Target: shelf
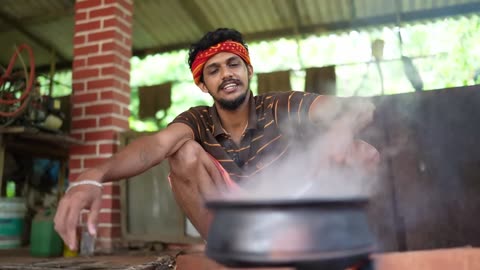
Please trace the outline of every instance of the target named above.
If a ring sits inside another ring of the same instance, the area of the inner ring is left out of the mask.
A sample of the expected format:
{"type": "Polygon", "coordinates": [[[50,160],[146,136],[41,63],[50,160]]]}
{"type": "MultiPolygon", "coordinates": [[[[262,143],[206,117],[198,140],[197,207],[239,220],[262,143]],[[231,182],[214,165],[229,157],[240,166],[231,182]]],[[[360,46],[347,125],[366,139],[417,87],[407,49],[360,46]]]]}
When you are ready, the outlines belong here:
{"type": "Polygon", "coordinates": [[[44,131],[34,127],[13,126],[11,127],[6,127],[0,128],[0,135],[2,138],[2,142],[6,151],[12,151],[17,154],[22,154],[48,158],[67,159],[68,157],[69,146],[82,144],[83,142],[67,135],[63,134],[44,131]]]}

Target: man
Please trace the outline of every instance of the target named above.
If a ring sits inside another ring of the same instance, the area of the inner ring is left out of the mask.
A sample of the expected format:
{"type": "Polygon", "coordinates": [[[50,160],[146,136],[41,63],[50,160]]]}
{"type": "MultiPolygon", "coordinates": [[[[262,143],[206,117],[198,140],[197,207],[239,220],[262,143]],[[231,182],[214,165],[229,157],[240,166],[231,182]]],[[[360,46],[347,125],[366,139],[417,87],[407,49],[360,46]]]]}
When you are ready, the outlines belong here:
{"type": "Polygon", "coordinates": [[[99,183],[132,177],[145,171],[168,158],[170,165],[170,183],[177,202],[202,236],[206,238],[210,221],[210,214],[204,206],[205,198],[233,188],[241,188],[241,184],[259,173],[268,171],[276,161],[282,159],[291,149],[289,142],[281,128],[284,123],[290,122],[300,128],[314,125],[321,126],[338,143],[332,143],[328,150],[329,156],[338,163],[348,163],[354,157],[366,166],[374,166],[378,160],[378,154],[375,149],[367,144],[353,144],[353,136],[371,120],[374,106],[367,102],[350,101],[300,92],[293,92],[253,96],[249,88],[249,82],[253,75],[253,70],[246,46],[240,33],[231,29],[218,29],[208,33],[197,43],[191,46],[188,61],[196,84],[202,91],[211,95],[215,101],[212,107],[203,106],[192,108],[181,114],[165,129],[155,134],[137,139],[114,156],[107,162],[97,167],[86,170],[71,185],[59,205],[55,219],[56,229],[71,249],[77,249],[75,229],[82,208],[90,209],[87,225],[90,233],[94,236],[101,199],[101,187],[99,183]],[[329,123],[328,117],[335,115],[336,122],[329,123]],[[346,155],[354,149],[354,154],[346,155]]]}

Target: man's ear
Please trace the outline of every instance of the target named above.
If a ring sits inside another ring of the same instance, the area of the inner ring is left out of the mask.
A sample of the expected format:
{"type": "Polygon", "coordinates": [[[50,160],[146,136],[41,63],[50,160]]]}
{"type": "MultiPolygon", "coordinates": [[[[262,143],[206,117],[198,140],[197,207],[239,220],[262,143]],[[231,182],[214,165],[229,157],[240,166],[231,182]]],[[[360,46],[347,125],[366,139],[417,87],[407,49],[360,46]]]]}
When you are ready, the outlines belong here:
{"type": "Polygon", "coordinates": [[[202,91],[202,92],[207,93],[208,93],[208,90],[204,82],[200,82],[198,86],[202,91]]]}
{"type": "Polygon", "coordinates": [[[248,78],[251,79],[252,79],[253,75],[253,67],[251,65],[247,65],[248,78]]]}

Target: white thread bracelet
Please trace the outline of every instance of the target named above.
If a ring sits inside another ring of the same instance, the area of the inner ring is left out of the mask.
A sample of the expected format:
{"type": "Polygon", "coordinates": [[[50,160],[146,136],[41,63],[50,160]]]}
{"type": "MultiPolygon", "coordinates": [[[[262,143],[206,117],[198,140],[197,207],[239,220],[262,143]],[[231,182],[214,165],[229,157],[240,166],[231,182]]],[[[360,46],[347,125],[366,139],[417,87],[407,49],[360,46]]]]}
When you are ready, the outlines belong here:
{"type": "Polygon", "coordinates": [[[98,187],[102,189],[103,187],[103,185],[97,181],[91,180],[80,180],[82,181],[78,181],[70,183],[68,187],[65,192],[66,193],[71,189],[77,186],[84,185],[93,185],[98,187]]]}

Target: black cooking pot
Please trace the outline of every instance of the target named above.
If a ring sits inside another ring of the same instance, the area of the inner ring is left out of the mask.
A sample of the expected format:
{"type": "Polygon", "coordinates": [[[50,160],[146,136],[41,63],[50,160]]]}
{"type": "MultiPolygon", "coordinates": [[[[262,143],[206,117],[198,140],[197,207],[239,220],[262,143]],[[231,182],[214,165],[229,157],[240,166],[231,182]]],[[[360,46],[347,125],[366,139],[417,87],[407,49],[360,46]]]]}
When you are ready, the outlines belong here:
{"type": "Polygon", "coordinates": [[[362,260],[367,259],[369,254],[374,250],[374,241],[369,228],[366,211],[367,200],[363,198],[351,198],[349,199],[309,199],[295,200],[223,201],[219,200],[207,202],[207,207],[214,211],[214,216],[207,239],[206,253],[208,257],[224,265],[231,267],[253,267],[291,266],[304,269],[344,269],[362,260]]]}

